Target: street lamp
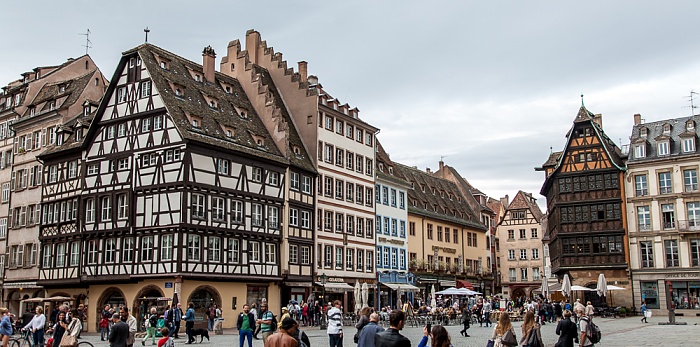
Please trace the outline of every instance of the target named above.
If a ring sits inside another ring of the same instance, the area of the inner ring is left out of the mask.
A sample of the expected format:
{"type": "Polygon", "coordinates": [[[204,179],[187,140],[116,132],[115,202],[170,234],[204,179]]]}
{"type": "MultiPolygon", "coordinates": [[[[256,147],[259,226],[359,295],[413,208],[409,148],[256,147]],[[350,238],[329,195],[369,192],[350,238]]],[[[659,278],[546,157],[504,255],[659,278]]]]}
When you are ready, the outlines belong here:
{"type": "Polygon", "coordinates": [[[324,309],[326,305],[325,288],[326,282],[328,277],[324,272],[320,277],[321,283],[323,288],[322,293],[321,310],[321,314],[319,326],[321,330],[323,330],[327,329],[327,325],[325,317],[326,314],[324,309]]]}

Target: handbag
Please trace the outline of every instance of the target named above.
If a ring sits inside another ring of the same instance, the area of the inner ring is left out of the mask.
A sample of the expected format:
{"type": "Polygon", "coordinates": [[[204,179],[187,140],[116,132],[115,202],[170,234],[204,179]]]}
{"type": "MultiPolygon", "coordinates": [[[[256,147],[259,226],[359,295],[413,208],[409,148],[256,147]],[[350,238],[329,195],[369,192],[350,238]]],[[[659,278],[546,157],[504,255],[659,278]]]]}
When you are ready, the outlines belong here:
{"type": "Polygon", "coordinates": [[[512,330],[508,330],[503,336],[501,339],[502,344],[506,345],[507,346],[517,346],[518,342],[515,336],[512,332],[512,330]]]}
{"type": "Polygon", "coordinates": [[[60,342],[60,343],[59,347],[71,347],[76,346],[76,338],[68,333],[67,331],[62,338],[60,342]]]}
{"type": "Polygon", "coordinates": [[[488,340],[486,347],[494,347],[494,341],[495,340],[492,339],[488,340]]]}

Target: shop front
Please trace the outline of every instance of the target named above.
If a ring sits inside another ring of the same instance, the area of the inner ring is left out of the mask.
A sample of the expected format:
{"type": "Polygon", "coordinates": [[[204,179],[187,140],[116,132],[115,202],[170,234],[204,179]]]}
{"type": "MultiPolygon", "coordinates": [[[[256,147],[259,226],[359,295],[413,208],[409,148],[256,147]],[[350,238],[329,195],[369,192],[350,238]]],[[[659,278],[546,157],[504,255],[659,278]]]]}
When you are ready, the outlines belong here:
{"type": "Polygon", "coordinates": [[[379,303],[381,307],[385,307],[389,306],[393,308],[399,308],[397,304],[399,299],[403,303],[409,302],[414,305],[415,294],[421,290],[415,284],[415,279],[414,275],[410,273],[408,274],[395,271],[390,272],[381,272],[378,274],[380,286],[379,289],[379,303]]]}
{"type": "Polygon", "coordinates": [[[635,290],[634,292],[635,302],[645,302],[648,309],[657,309],[664,310],[668,309],[666,302],[667,295],[669,295],[676,310],[700,310],[700,272],[697,271],[689,272],[681,272],[661,274],[636,274],[634,279],[635,290]]]}
{"type": "Polygon", "coordinates": [[[355,299],[354,297],[355,283],[358,282],[361,288],[360,295],[361,298],[366,297],[368,302],[365,305],[373,307],[375,301],[374,297],[376,288],[376,281],[366,279],[344,278],[338,277],[316,276],[315,288],[314,289],[316,300],[320,303],[326,304],[339,300],[342,304],[343,312],[355,312],[355,299]],[[364,286],[365,282],[368,285],[364,286]]]}

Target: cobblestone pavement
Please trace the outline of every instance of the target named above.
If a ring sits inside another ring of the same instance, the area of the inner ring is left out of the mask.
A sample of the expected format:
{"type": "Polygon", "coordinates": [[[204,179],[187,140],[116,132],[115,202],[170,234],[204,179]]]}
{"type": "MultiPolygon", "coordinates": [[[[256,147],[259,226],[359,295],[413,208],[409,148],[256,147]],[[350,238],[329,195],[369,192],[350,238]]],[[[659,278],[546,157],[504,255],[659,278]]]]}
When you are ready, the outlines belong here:
{"type": "MultiPolygon", "coordinates": [[[[647,324],[640,322],[640,317],[628,317],[619,319],[595,318],[594,322],[599,325],[603,334],[602,340],[597,346],[637,347],[646,346],[696,346],[700,345],[698,338],[700,334],[700,317],[677,317],[677,322],[688,322],[688,325],[662,326],[657,323],[667,321],[666,317],[652,317],[647,324]]],[[[461,326],[446,326],[455,347],[484,347],[491,336],[493,328],[478,327],[478,324],[467,331],[472,337],[462,337],[459,333],[461,326]]],[[[201,347],[238,347],[239,338],[236,329],[226,329],[223,335],[211,335],[211,342],[204,341],[201,347]]],[[[310,339],[312,347],[328,347],[328,339],[326,333],[317,327],[302,327],[310,339]]],[[[543,325],[542,335],[547,347],[552,347],[559,337],[555,333],[556,323],[543,325]]],[[[412,341],[412,346],[417,346],[422,336],[422,328],[408,327],[401,332],[412,341]]],[[[97,347],[106,347],[108,343],[99,341],[99,334],[84,334],[82,341],[89,341],[97,347]]],[[[357,346],[351,341],[355,331],[355,327],[344,327],[345,334],[343,345],[347,347],[357,346]]],[[[175,340],[177,346],[184,347],[186,341],[186,335],[180,334],[185,337],[175,340]]],[[[520,334],[521,322],[514,323],[518,339],[520,334]]],[[[262,340],[254,340],[253,347],[263,347],[262,340]]],[[[138,339],[134,347],[140,347],[138,339]]],[[[150,346],[150,342],[145,345],[150,346]]]]}

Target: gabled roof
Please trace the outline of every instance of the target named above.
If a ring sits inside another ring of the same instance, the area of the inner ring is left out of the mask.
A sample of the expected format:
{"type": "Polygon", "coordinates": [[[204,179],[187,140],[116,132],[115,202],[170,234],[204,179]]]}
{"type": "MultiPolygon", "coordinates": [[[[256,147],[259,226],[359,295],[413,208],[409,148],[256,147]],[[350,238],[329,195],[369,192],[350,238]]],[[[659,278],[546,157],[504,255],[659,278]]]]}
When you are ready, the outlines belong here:
{"type": "Polygon", "coordinates": [[[68,98],[61,104],[56,104],[56,108],[65,108],[72,105],[79,100],[81,94],[91,80],[93,75],[95,74],[95,70],[70,80],[65,80],[43,85],[30,105],[34,105],[37,106],[42,103],[51,100],[55,100],[64,97],[68,98]],[[62,91],[60,86],[65,86],[65,89],[62,91]]]}
{"type": "Polygon", "coordinates": [[[539,223],[544,215],[537,204],[536,205],[536,200],[531,193],[527,193],[520,190],[513,199],[507,208],[507,210],[514,210],[529,209],[537,221],[539,223]]]}
{"type": "MultiPolygon", "coordinates": [[[[138,54],[148,71],[168,114],[172,119],[183,139],[245,154],[259,158],[287,164],[288,161],[279,150],[259,117],[240,84],[236,79],[219,72],[215,73],[216,82],[204,81],[195,81],[188,71],[200,72],[204,77],[202,65],[198,64],[151,44],[143,44],[124,53],[110,85],[107,93],[113,93],[123,69],[128,61],[133,55],[138,54]],[[187,115],[201,117],[201,126],[194,128],[187,115]],[[171,84],[183,87],[183,96],[176,96],[172,90],[171,84]],[[233,138],[227,137],[222,126],[236,129],[233,138]],[[217,99],[217,107],[213,108],[208,105],[204,96],[217,99]],[[167,68],[160,68],[156,56],[169,61],[167,68]],[[254,136],[264,139],[264,146],[257,146],[254,136]],[[232,87],[230,93],[223,89],[220,82],[226,83],[232,87]]],[[[104,99],[101,104],[98,117],[102,116],[108,100],[104,99]]],[[[97,126],[92,126],[89,137],[93,137],[97,126]]]]}
{"type": "Polygon", "coordinates": [[[455,168],[448,165],[443,164],[440,170],[436,171],[436,175],[443,177],[447,177],[441,173],[441,170],[447,170],[450,172],[450,176],[455,177],[457,186],[462,188],[461,190],[466,199],[467,199],[468,205],[472,211],[477,210],[490,214],[494,214],[494,211],[485,204],[483,204],[473,196],[476,195],[481,195],[487,197],[487,195],[476,188],[472,185],[462,176],[459,173],[455,168]]]}
{"type": "Polygon", "coordinates": [[[481,230],[487,230],[486,226],[480,223],[480,219],[469,207],[464,197],[454,183],[448,180],[436,177],[426,172],[397,163],[394,164],[395,172],[399,172],[404,179],[412,184],[413,188],[407,190],[409,199],[409,212],[466,226],[481,230]]]}

